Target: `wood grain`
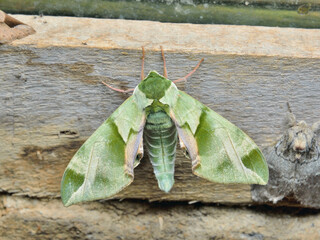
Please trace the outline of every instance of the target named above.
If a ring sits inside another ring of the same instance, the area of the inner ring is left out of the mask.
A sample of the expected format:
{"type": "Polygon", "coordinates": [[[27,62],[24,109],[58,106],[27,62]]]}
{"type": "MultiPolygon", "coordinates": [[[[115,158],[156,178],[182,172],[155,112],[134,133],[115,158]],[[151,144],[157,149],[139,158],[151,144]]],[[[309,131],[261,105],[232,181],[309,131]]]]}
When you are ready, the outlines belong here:
{"type": "MultiPolygon", "coordinates": [[[[109,49],[133,49],[138,50],[143,46],[150,50],[155,51],[159,49],[159,45],[163,45],[166,51],[175,52],[182,52],[220,54],[230,54],[260,56],[270,56],[310,58],[320,58],[320,43],[319,39],[320,33],[320,29],[307,29],[249,26],[244,26],[204,24],[185,24],[164,23],[153,21],[143,21],[84,18],[65,17],[12,15],[16,18],[33,27],[37,33],[21,40],[16,40],[13,44],[17,46],[22,44],[33,45],[39,47],[50,47],[54,46],[77,47],[109,49]]],[[[299,16],[306,21],[305,16],[299,16]]],[[[316,23],[318,20],[310,20],[316,23]]],[[[298,15],[295,11],[294,15],[298,15]]]]}
{"type": "Polygon", "coordinates": [[[259,240],[263,239],[270,240],[278,239],[285,240],[297,240],[301,239],[312,240],[320,238],[320,213],[315,211],[291,209],[275,209],[263,207],[255,208],[215,206],[196,204],[191,205],[174,203],[169,204],[159,203],[148,203],[140,201],[110,201],[102,203],[94,202],[72,206],[68,208],[63,207],[60,200],[55,199],[48,201],[44,199],[32,199],[10,196],[0,196],[0,231],[2,240],[21,239],[44,240],[56,239],[60,240],[87,239],[103,240],[124,239],[140,240],[161,239],[176,239],[180,240],[206,239],[211,240],[215,239],[224,240],[236,239],[253,240],[259,240]]]}

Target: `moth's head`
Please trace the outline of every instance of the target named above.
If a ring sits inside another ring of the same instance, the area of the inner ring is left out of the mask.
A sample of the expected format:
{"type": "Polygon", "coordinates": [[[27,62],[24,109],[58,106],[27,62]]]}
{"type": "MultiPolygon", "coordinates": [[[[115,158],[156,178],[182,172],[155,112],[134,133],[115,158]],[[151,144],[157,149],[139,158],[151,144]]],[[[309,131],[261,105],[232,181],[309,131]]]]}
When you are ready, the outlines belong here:
{"type": "Polygon", "coordinates": [[[161,99],[165,94],[167,89],[173,84],[170,80],[166,79],[166,78],[155,71],[150,71],[147,77],[137,86],[141,92],[142,91],[145,94],[147,98],[157,100],[161,99]]]}
{"type": "Polygon", "coordinates": [[[286,131],[276,146],[276,150],[278,154],[284,158],[293,162],[296,161],[302,162],[315,160],[320,157],[319,148],[317,139],[318,137],[320,126],[320,122],[313,124],[312,127],[308,126],[305,121],[296,122],[295,116],[291,113],[288,113],[286,121],[287,129],[286,131]]]}

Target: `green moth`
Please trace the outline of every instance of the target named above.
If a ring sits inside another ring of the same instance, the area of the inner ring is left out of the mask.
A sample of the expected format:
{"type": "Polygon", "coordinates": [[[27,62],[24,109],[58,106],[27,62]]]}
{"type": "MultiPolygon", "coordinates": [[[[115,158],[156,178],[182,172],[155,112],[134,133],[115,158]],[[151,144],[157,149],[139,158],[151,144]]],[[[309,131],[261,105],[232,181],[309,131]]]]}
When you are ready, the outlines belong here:
{"type": "MultiPolygon", "coordinates": [[[[170,81],[167,77],[164,55],[161,47],[164,64],[164,76],[152,70],[144,79],[142,66],[141,83],[135,88],[132,95],[117,109],[111,115],[92,135],[80,148],[71,160],[64,173],[61,184],[61,195],[63,204],[67,206],[84,201],[89,201],[111,197],[132,183],[134,176],[133,170],[139,163],[143,155],[143,144],[146,148],[160,189],[165,192],[169,192],[174,184],[174,171],[176,147],[178,141],[192,162],[192,170],[195,175],[214,182],[223,183],[266,184],[268,180],[268,167],[261,152],[255,143],[247,135],[234,125],[201,103],[182,91],[178,90],[174,82],[182,80],[170,81]]],[[[193,73],[201,63],[201,60],[196,68],[183,79],[185,79],[193,73]]],[[[144,63],[144,50],[142,63],[144,63]]]]}

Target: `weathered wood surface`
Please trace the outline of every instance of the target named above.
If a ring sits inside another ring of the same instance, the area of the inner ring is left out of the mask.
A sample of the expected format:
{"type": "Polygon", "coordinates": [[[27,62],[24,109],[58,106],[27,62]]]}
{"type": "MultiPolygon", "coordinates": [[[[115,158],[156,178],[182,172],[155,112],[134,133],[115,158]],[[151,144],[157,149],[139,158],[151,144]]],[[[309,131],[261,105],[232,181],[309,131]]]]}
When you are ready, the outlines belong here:
{"type": "Polygon", "coordinates": [[[30,44],[39,47],[66,46],[67,47],[86,47],[108,49],[112,48],[123,49],[141,49],[141,46],[145,46],[148,50],[159,51],[159,45],[163,45],[167,51],[176,52],[190,52],[195,53],[200,52],[214,54],[229,54],[263,56],[298,57],[307,58],[320,58],[320,29],[301,29],[289,28],[218,25],[178,24],[144,21],[140,21],[101,19],[45,16],[44,17],[19,15],[12,15],[35,29],[37,33],[26,38],[14,42],[13,44],[17,46],[25,44],[30,44]]]}
{"type": "MultiPolygon", "coordinates": [[[[168,50],[167,55],[168,72],[171,79],[176,79],[188,73],[203,56],[205,61],[195,75],[186,83],[181,83],[177,86],[207,105],[243,129],[262,147],[273,143],[282,132],[282,121],[286,113],[286,102],[289,101],[298,119],[303,119],[310,123],[314,122],[320,118],[319,102],[320,42],[316,41],[319,35],[319,30],[280,29],[275,28],[222,26],[205,26],[186,24],[168,24],[117,20],[85,19],[52,17],[36,18],[25,16],[16,16],[37,30],[37,34],[14,42],[12,46],[1,46],[0,51],[0,77],[1,83],[0,96],[2,104],[0,106],[0,188],[2,192],[35,197],[59,197],[59,185],[64,170],[72,156],[81,145],[104,120],[125,100],[127,96],[110,90],[101,84],[101,79],[116,87],[130,88],[136,86],[140,77],[140,68],[141,44],[146,47],[147,52],[145,69],[162,72],[162,63],[159,51],[150,51],[162,44],[168,50]],[[243,55],[224,55],[220,53],[239,53],[243,55]],[[190,30],[193,34],[183,35],[190,30]]],[[[135,171],[135,182],[116,197],[155,200],[192,201],[231,203],[238,204],[251,202],[250,185],[226,185],[214,184],[198,178],[191,173],[191,163],[178,151],[176,165],[175,184],[170,194],[165,194],[159,190],[147,157],[135,171]]]]}
{"type": "Polygon", "coordinates": [[[2,240],[21,239],[43,240],[48,239],[96,239],[110,240],[119,239],[145,240],[156,239],[179,239],[236,240],[240,239],[249,240],[273,240],[277,239],[286,240],[314,240],[320,238],[320,214],[309,210],[283,209],[276,210],[268,208],[233,208],[221,206],[208,206],[197,204],[193,205],[183,204],[166,204],[125,201],[121,202],[112,201],[101,203],[96,202],[64,208],[59,200],[45,200],[35,199],[31,201],[26,198],[22,198],[10,196],[0,196],[0,231],[2,240]]]}

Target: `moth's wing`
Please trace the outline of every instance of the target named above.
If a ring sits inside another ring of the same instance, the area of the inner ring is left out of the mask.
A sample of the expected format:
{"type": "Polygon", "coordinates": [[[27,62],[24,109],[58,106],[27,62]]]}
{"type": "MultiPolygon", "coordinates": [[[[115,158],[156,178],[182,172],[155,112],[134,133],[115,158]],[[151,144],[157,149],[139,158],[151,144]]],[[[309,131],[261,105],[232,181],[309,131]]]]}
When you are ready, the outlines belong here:
{"type": "Polygon", "coordinates": [[[133,180],[133,170],[138,148],[141,143],[142,139],[143,128],[145,123],[145,113],[139,109],[133,98],[134,97],[130,97],[104,122],[80,148],[71,160],[65,171],[61,184],[61,195],[63,203],[66,206],[80,202],[101,199],[109,197],[117,193],[130,184],[133,180]]]}
{"type": "Polygon", "coordinates": [[[274,146],[264,148],[263,152],[266,158],[268,164],[269,172],[269,179],[268,184],[263,186],[261,185],[252,185],[252,200],[259,202],[269,202],[276,203],[292,193],[295,185],[294,177],[295,173],[295,164],[277,155],[276,151],[274,146]]]}
{"type": "Polygon", "coordinates": [[[268,178],[268,167],[261,152],[255,143],[241,130],[227,120],[187,94],[180,90],[175,103],[171,108],[170,113],[171,117],[175,123],[178,131],[179,137],[187,149],[192,160],[192,168],[194,174],[211,181],[221,183],[267,184],[268,178]]]}
{"type": "Polygon", "coordinates": [[[294,195],[297,201],[306,206],[320,208],[320,159],[318,159],[309,163],[305,163],[297,166],[296,177],[296,183],[294,187],[294,195]]]}

